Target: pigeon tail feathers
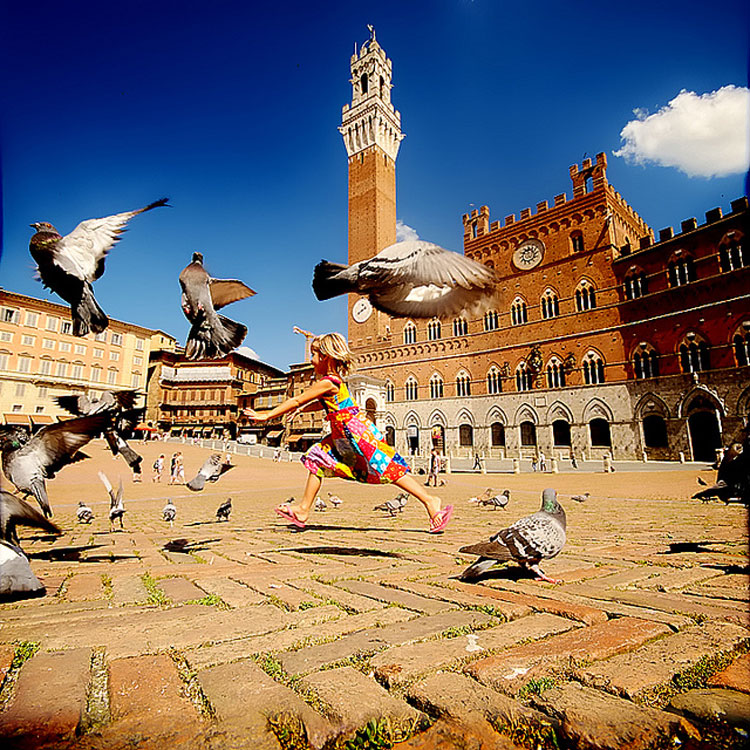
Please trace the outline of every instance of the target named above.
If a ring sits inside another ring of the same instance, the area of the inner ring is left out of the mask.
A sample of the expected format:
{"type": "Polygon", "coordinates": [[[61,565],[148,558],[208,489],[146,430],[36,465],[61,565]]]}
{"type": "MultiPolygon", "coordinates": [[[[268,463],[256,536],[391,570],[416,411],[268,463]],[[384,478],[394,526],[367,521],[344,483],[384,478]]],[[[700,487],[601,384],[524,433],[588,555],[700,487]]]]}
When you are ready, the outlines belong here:
{"type": "Polygon", "coordinates": [[[315,266],[312,284],[313,290],[318,300],[326,300],[344,294],[357,291],[356,286],[348,279],[339,276],[340,272],[347,270],[347,266],[323,260],[315,266]]]}
{"type": "Polygon", "coordinates": [[[30,487],[31,491],[42,509],[46,518],[53,515],[49,503],[44,482],[42,479],[35,479],[31,482],[30,487]]]}
{"type": "Polygon", "coordinates": [[[476,580],[498,563],[498,561],[494,559],[480,559],[471,565],[462,572],[459,577],[459,580],[466,581],[476,580]]]}
{"type": "Polygon", "coordinates": [[[187,488],[193,491],[199,491],[205,488],[206,479],[205,474],[199,473],[196,477],[189,481],[186,485],[187,488]]]}
{"type": "Polygon", "coordinates": [[[99,334],[107,328],[109,321],[107,316],[96,301],[91,286],[88,282],[83,282],[80,299],[72,305],[71,310],[73,322],[73,335],[80,337],[84,336],[91,331],[99,334]]]}

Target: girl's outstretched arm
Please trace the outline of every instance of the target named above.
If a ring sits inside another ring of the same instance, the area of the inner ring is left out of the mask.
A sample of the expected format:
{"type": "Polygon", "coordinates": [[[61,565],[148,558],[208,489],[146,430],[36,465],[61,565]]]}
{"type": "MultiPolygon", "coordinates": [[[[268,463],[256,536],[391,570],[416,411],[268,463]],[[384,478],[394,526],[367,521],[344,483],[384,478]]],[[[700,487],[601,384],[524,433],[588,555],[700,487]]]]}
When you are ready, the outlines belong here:
{"type": "Polygon", "coordinates": [[[315,382],[299,395],[286,400],[270,410],[257,411],[250,409],[241,410],[243,415],[255,421],[266,421],[274,419],[287,413],[298,409],[318,399],[320,399],[335,392],[337,388],[330,380],[323,378],[315,382]]]}

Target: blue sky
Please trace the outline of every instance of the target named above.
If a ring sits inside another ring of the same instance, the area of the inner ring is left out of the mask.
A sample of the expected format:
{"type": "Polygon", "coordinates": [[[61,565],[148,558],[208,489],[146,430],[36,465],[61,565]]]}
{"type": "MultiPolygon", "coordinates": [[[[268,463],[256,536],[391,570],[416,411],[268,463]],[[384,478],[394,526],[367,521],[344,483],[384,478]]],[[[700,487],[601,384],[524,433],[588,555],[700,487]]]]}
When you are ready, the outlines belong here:
{"type": "MultiPolygon", "coordinates": [[[[616,155],[625,126],[667,107],[683,91],[696,93],[692,104],[728,86],[747,87],[749,11],[745,2],[729,0],[714,8],[698,2],[516,2],[455,0],[254,4],[234,2],[53,2],[38,0],[32,4],[5,3],[0,28],[3,223],[0,285],[14,291],[43,297],[49,294],[34,278],[28,247],[31,221],[50,221],[65,235],[81,220],[137,208],[166,195],[174,206],[138,216],[108,258],[105,276],[94,285],[97,297],[109,316],[168,331],[184,342],[188,327],[180,309],[177,276],[195,250],[202,251],[213,276],[241,278],[259,293],[226,309],[226,314],[249,325],[247,343],[265,361],[283,368],[303,358],[303,338],[291,332],[294,325],[318,332],[346,329],[346,300],[316,301],[310,286],[313,266],[322,258],[343,262],[347,255],[347,163],[338,127],[342,105],[350,101],[349,60],[354,46],[367,40],[369,22],[394,65],[393,99],[405,133],[397,163],[398,217],[425,238],[457,251],[462,249],[462,213],[487,203],[493,221],[571,189],[567,167],[602,150],[608,154],[610,182],[656,231],[729,202],[746,192],[745,173],[718,168],[717,176],[690,176],[677,167],[654,164],[652,153],[677,151],[673,164],[702,148],[686,147],[678,129],[695,118],[687,94],[673,109],[672,143],[637,143],[634,148],[646,161],[616,155]]],[[[706,152],[704,163],[720,159],[706,152]]]]}

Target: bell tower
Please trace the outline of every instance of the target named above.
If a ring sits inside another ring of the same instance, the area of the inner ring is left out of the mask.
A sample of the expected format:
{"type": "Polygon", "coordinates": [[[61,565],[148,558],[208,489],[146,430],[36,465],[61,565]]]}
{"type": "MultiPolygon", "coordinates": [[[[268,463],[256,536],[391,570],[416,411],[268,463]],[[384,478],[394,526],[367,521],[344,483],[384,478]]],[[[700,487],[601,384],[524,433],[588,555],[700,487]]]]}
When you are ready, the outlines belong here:
{"type": "MultiPolygon", "coordinates": [[[[395,161],[403,135],[400,126],[400,114],[391,104],[392,64],[377,41],[373,27],[369,25],[370,37],[358,52],[356,46],[350,61],[352,101],[342,107],[342,123],[340,127],[348,157],[348,264],[369,258],[396,241],[396,200],[395,161]]],[[[356,349],[367,348],[375,344],[378,336],[385,335],[389,317],[371,309],[367,300],[350,295],[348,310],[349,339],[356,349]]]]}

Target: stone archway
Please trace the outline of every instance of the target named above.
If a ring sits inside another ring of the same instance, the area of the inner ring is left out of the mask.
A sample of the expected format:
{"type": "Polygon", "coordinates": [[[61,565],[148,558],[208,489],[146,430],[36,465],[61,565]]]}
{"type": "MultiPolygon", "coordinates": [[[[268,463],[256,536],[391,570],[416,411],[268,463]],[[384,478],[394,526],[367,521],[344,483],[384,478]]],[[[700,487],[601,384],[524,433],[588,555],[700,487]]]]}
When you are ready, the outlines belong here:
{"type": "Polygon", "coordinates": [[[715,411],[701,410],[692,412],[688,417],[688,428],[692,452],[693,461],[705,461],[712,462],[716,460],[716,450],[721,447],[721,436],[719,423],[715,411]]]}

